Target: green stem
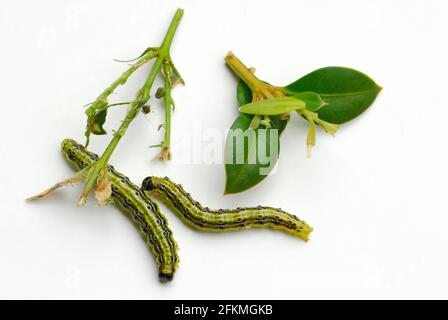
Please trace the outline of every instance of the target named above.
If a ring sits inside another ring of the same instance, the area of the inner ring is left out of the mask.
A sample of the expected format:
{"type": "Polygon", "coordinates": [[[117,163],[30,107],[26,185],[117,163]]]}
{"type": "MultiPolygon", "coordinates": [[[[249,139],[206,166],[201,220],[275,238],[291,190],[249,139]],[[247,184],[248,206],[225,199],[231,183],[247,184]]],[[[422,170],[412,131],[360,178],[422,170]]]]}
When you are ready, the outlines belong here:
{"type": "Polygon", "coordinates": [[[183,16],[184,10],[179,8],[176,12],[173,18],[160,48],[161,53],[164,57],[165,58],[169,57],[169,53],[171,45],[173,39],[178,26],[183,16]]]}
{"type": "Polygon", "coordinates": [[[254,100],[258,100],[258,95],[261,95],[260,99],[267,99],[272,98],[275,96],[284,96],[276,90],[271,86],[266,84],[260,80],[230,51],[225,58],[226,63],[235,74],[248,85],[251,90],[253,94],[254,100]]]}
{"type": "Polygon", "coordinates": [[[155,57],[156,53],[155,51],[150,51],[124,72],[122,73],[120,77],[116,80],[98,96],[96,100],[103,100],[107,99],[109,95],[113,93],[117,87],[125,83],[130,76],[141,66],[155,57]]]}
{"type": "Polygon", "coordinates": [[[86,111],[86,114],[88,118],[88,124],[85,131],[86,141],[85,146],[89,146],[91,130],[90,123],[91,119],[94,119],[97,110],[105,110],[112,105],[108,105],[108,99],[109,95],[113,93],[118,86],[125,84],[128,79],[138,68],[152,59],[158,54],[158,50],[154,49],[154,50],[151,49],[146,53],[134,64],[127,70],[121,74],[121,76],[116,80],[107,88],[103,91],[89,107],[86,111]]]}
{"type": "Polygon", "coordinates": [[[163,99],[165,107],[165,130],[164,139],[161,145],[163,149],[162,150],[162,160],[168,160],[171,158],[170,153],[170,144],[171,122],[171,109],[173,102],[171,96],[171,81],[170,77],[171,69],[167,60],[164,64],[162,72],[164,77],[164,95],[163,99]]]}
{"type": "Polygon", "coordinates": [[[97,178],[102,168],[106,167],[109,160],[112,154],[119,142],[126,132],[130,124],[142,107],[150,99],[150,90],[158,73],[159,73],[163,60],[169,57],[169,50],[176,30],[183,15],[183,9],[178,9],[175,14],[160,48],[158,56],[152,68],[143,87],[139,91],[136,98],[132,103],[128,112],[117,131],[104,152],[100,158],[93,167],[87,178],[84,190],[79,201],[80,205],[84,204],[90,191],[97,181],[97,178]]]}

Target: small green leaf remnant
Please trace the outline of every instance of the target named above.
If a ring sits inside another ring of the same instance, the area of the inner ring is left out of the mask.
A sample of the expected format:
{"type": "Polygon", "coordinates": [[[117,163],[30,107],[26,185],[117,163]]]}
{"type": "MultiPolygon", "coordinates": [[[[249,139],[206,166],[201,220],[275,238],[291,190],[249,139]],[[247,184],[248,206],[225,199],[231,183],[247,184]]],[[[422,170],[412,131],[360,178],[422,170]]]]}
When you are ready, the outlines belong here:
{"type": "Polygon", "coordinates": [[[265,100],[261,100],[253,102],[246,104],[239,108],[239,111],[243,113],[255,115],[279,115],[306,108],[306,105],[304,101],[293,97],[282,97],[280,98],[274,98],[265,100]]]}

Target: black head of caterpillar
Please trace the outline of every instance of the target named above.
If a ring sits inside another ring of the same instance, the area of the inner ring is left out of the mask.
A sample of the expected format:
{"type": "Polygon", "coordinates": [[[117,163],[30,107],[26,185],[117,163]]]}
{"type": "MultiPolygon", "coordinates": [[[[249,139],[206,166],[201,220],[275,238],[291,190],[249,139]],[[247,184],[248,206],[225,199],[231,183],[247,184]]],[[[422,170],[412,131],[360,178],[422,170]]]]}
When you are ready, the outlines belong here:
{"type": "Polygon", "coordinates": [[[142,183],[142,189],[147,195],[157,197],[173,210],[183,221],[194,228],[202,231],[221,232],[246,229],[254,227],[269,228],[286,232],[296,236],[306,241],[313,228],[295,216],[288,213],[280,209],[262,206],[243,208],[213,210],[203,206],[192,198],[190,194],[185,191],[181,185],[176,184],[166,177],[162,178],[152,176],[144,179],[142,183]]]}
{"type": "Polygon", "coordinates": [[[152,177],[147,177],[143,180],[142,185],[142,190],[147,191],[152,191],[154,188],[155,187],[152,181],[152,177]]]}

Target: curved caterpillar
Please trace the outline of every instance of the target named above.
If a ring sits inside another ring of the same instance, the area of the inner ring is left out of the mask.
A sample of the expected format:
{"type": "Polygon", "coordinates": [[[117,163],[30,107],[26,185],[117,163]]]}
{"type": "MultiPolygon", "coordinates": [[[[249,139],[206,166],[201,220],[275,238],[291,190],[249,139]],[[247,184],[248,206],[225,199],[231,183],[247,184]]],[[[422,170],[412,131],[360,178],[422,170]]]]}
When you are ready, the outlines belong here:
{"type": "MultiPolygon", "coordinates": [[[[112,198],[113,202],[121,211],[130,216],[141,232],[154,255],[159,271],[159,281],[164,282],[171,281],[176,270],[179,260],[177,252],[177,244],[173,238],[166,219],[159,209],[158,205],[150,199],[134,184],[124,175],[116,171],[113,167],[109,165],[108,169],[112,184],[112,198]]],[[[71,139],[65,139],[62,143],[62,150],[65,158],[76,170],[80,170],[98,160],[98,156],[86,150],[82,145],[71,139]]]]}
{"type": "Polygon", "coordinates": [[[313,229],[303,221],[292,215],[280,209],[269,207],[260,206],[256,207],[238,208],[231,210],[226,209],[212,210],[206,207],[202,207],[200,203],[192,199],[189,193],[186,192],[181,185],[176,184],[167,178],[160,178],[151,176],[144,179],[142,185],[142,190],[149,196],[154,196],[161,200],[169,207],[186,223],[192,227],[201,231],[216,232],[222,232],[240,230],[256,227],[269,228],[286,232],[307,241],[309,235],[313,229]]]}

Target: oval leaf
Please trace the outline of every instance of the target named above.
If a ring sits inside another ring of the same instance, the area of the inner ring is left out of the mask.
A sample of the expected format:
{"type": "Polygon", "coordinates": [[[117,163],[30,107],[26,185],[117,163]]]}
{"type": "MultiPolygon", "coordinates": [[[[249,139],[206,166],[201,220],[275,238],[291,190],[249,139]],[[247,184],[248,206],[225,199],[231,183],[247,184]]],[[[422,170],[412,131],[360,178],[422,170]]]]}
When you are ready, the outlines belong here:
{"type": "Polygon", "coordinates": [[[331,123],[340,124],[351,120],[359,115],[367,109],[373,102],[381,89],[373,80],[366,75],[356,70],[342,67],[326,67],[314,71],[285,87],[284,88],[288,95],[294,95],[306,91],[311,91],[316,93],[328,104],[317,111],[319,118],[331,123]]]}
{"type": "Polygon", "coordinates": [[[239,111],[243,113],[257,115],[280,115],[292,112],[293,111],[303,109],[305,108],[305,102],[294,97],[282,97],[280,98],[275,98],[258,101],[249,103],[240,107],[239,111]]]}
{"type": "Polygon", "coordinates": [[[232,125],[226,139],[225,154],[225,158],[226,184],[224,193],[227,194],[242,192],[252,187],[262,181],[274,167],[277,161],[280,148],[280,142],[279,138],[287,123],[286,119],[281,121],[280,117],[270,117],[271,128],[258,127],[257,129],[248,129],[254,116],[245,114],[240,114],[232,125]],[[271,142],[278,146],[277,152],[271,155],[271,151],[270,130],[277,130],[276,141],[271,142]],[[261,161],[257,154],[260,147],[264,148],[266,154],[270,162],[261,161]],[[238,145],[237,139],[233,134],[240,128],[240,134],[247,137],[243,140],[242,147],[238,145]]]}
{"type": "MultiPolygon", "coordinates": [[[[256,154],[256,145],[258,144],[259,130],[262,128],[258,128],[253,131],[255,131],[256,143],[249,145],[248,140],[244,143],[244,151],[244,162],[240,164],[236,163],[235,159],[237,155],[236,148],[230,139],[229,133],[227,136],[225,150],[225,154],[226,162],[225,166],[226,176],[225,194],[237,193],[249,189],[263,180],[268,175],[260,175],[260,168],[266,169],[275,165],[277,159],[271,159],[271,165],[264,165],[258,162],[250,165],[248,160],[256,154]],[[233,159],[229,159],[229,155],[233,155],[233,159]]],[[[240,80],[237,86],[237,97],[238,105],[241,106],[251,102],[252,100],[252,91],[244,82],[240,80]]],[[[254,115],[240,114],[232,124],[231,129],[241,129],[244,133],[248,130],[253,119],[254,115]]],[[[285,128],[287,124],[287,120],[282,120],[278,117],[270,117],[271,121],[271,129],[278,129],[278,138],[285,128]]],[[[270,145],[270,140],[266,139],[266,150],[270,145]]],[[[279,148],[280,150],[280,141],[276,141],[279,148]]],[[[269,132],[265,135],[269,138],[269,132]]]]}

